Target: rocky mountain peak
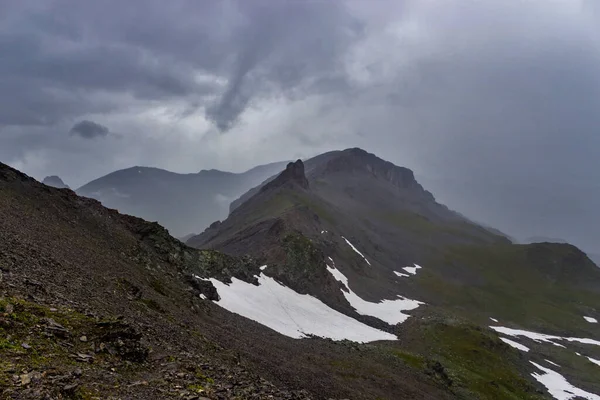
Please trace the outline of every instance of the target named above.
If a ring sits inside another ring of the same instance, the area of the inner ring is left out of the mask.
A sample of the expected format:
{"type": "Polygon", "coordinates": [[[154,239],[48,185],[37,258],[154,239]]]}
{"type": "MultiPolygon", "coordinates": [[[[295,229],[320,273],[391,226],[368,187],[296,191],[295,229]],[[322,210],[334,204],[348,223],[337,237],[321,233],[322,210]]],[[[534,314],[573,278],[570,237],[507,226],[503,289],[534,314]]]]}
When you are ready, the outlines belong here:
{"type": "Polygon", "coordinates": [[[415,178],[413,171],[407,168],[397,166],[390,162],[384,160],[371,153],[359,148],[350,148],[340,152],[338,156],[329,160],[325,166],[324,173],[327,174],[348,173],[354,175],[367,175],[370,177],[388,182],[402,190],[415,191],[424,194],[433,201],[433,197],[429,192],[425,191],[415,178]]]}
{"type": "Polygon", "coordinates": [[[304,189],[308,189],[309,185],[308,181],[305,174],[305,170],[304,163],[299,158],[297,161],[288,163],[285,170],[276,178],[264,186],[260,191],[265,191],[274,188],[292,184],[292,185],[296,185],[304,189]]]}
{"type": "Polygon", "coordinates": [[[69,186],[64,183],[61,178],[55,175],[51,175],[53,176],[48,176],[43,179],[42,183],[48,186],[50,186],[58,188],[69,188],[69,186]]]}

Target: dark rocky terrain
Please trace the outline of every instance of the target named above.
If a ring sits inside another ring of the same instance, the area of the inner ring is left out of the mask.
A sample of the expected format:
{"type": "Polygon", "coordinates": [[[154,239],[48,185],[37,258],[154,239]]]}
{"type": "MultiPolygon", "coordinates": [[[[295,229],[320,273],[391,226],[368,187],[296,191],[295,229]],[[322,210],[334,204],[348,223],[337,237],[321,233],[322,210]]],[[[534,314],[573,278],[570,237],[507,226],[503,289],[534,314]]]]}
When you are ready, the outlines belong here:
{"type": "Polygon", "coordinates": [[[255,167],[243,173],[233,173],[216,170],[203,170],[197,173],[179,174],[156,168],[134,167],[117,171],[90,182],[75,190],[80,195],[97,199],[107,207],[116,209],[123,213],[134,215],[150,221],[157,221],[167,228],[174,236],[180,237],[204,229],[216,218],[225,217],[228,211],[229,203],[238,196],[272,175],[278,173],[286,163],[274,163],[255,167]]]}

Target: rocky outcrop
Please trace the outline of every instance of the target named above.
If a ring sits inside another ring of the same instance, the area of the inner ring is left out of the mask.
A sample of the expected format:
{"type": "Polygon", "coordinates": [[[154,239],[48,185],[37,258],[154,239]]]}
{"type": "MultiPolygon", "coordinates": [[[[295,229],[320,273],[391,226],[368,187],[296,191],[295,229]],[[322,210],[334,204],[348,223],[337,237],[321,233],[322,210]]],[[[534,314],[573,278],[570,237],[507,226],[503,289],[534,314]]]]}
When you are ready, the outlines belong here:
{"type": "Polygon", "coordinates": [[[296,186],[305,189],[309,189],[309,184],[305,174],[305,169],[303,161],[299,159],[297,161],[288,163],[285,170],[274,179],[261,188],[261,192],[263,192],[284,186],[296,186]]]}

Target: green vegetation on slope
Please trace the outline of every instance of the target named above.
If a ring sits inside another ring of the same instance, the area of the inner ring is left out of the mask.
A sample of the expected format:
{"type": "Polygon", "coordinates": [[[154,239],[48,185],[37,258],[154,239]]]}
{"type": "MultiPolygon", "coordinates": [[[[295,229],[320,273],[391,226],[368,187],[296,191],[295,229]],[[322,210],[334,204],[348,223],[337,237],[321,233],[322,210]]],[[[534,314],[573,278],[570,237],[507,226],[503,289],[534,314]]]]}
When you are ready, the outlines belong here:
{"type": "Polygon", "coordinates": [[[579,250],[572,246],[557,244],[531,245],[456,246],[448,248],[442,256],[433,256],[415,278],[414,283],[424,290],[426,300],[431,304],[449,309],[487,324],[489,316],[536,331],[555,334],[591,335],[597,327],[589,325],[582,317],[591,309],[600,310],[600,291],[589,285],[598,275],[589,261],[579,250]]]}
{"type": "Polygon", "coordinates": [[[112,367],[120,366],[118,373],[126,373],[129,368],[125,361],[139,363],[146,359],[149,350],[139,343],[139,337],[124,324],[116,320],[104,320],[91,317],[67,308],[54,309],[16,298],[0,298],[0,388],[13,386],[26,387],[30,384],[55,377],[63,377],[64,385],[53,385],[54,395],[79,399],[96,398],[100,390],[110,390],[110,386],[103,386],[103,382],[96,382],[94,390],[86,379],[79,379],[85,372],[86,376],[112,367]],[[71,385],[68,381],[79,381],[71,385]]]}
{"type": "Polygon", "coordinates": [[[412,321],[400,331],[400,345],[381,345],[409,366],[426,374],[441,385],[445,386],[459,398],[468,399],[474,398],[487,400],[502,399],[540,399],[545,398],[537,392],[530,379],[525,378],[526,372],[522,371],[520,365],[524,365],[518,353],[498,339],[497,335],[492,331],[463,321],[446,319],[442,320],[431,319],[427,320],[412,321]]]}
{"type": "Polygon", "coordinates": [[[384,212],[376,212],[372,213],[371,217],[388,223],[417,235],[427,237],[444,235],[448,237],[459,238],[471,242],[493,241],[494,242],[506,242],[506,238],[492,234],[487,230],[479,226],[461,220],[441,223],[432,221],[423,215],[405,210],[406,211],[384,212]]]}

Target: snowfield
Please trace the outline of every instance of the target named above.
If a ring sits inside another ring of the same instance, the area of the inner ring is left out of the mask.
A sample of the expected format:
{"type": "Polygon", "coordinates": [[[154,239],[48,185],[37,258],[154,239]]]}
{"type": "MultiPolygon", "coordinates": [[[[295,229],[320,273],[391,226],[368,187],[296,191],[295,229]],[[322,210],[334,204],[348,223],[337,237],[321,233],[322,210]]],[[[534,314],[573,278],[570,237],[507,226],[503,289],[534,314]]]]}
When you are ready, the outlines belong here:
{"type": "Polygon", "coordinates": [[[345,339],[360,342],[368,342],[380,340],[397,340],[395,335],[373,328],[330,308],[318,299],[309,295],[302,295],[261,273],[258,279],[258,287],[238,279],[232,277],[232,283],[228,285],[214,278],[209,278],[217,290],[221,298],[216,304],[230,311],[260,323],[284,335],[294,338],[301,338],[312,335],[339,340],[345,339]]]}
{"type": "Polygon", "coordinates": [[[411,316],[402,312],[412,310],[424,303],[414,300],[403,298],[392,300],[383,300],[377,303],[366,301],[361,298],[351,290],[348,284],[348,280],[345,275],[334,267],[327,266],[328,270],[336,280],[344,284],[349,292],[341,291],[350,304],[359,314],[372,316],[380,319],[392,325],[403,322],[411,316]]]}
{"type": "Polygon", "coordinates": [[[592,323],[598,323],[597,319],[596,319],[592,317],[585,316],[583,317],[587,322],[592,323]]]}
{"type": "Polygon", "coordinates": [[[600,396],[587,392],[572,385],[561,375],[551,369],[542,366],[534,362],[530,361],[534,366],[543,372],[542,374],[536,373],[532,373],[533,378],[546,387],[546,388],[553,397],[558,400],[570,400],[578,397],[590,400],[600,400],[600,396]]]}

